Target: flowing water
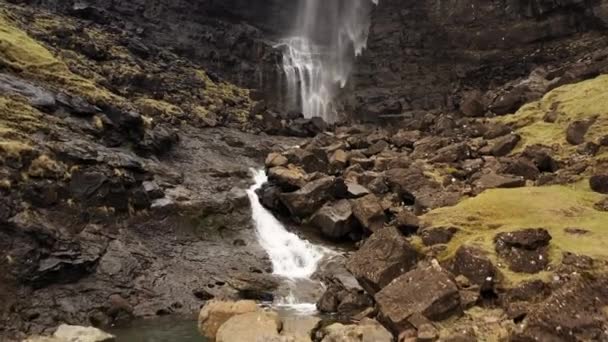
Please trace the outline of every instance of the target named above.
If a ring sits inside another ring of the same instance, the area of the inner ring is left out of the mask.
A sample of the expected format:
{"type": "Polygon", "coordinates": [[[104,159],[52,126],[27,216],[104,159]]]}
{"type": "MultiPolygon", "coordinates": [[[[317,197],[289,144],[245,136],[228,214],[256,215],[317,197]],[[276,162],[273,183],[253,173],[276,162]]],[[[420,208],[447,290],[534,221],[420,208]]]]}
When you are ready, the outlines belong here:
{"type": "Polygon", "coordinates": [[[330,122],[334,122],[337,118],[336,110],[332,102],[340,88],[344,87],[352,70],[355,58],[366,47],[370,23],[370,14],[373,4],[377,4],[379,0],[301,0],[299,9],[289,36],[281,40],[277,47],[283,49],[283,69],[285,76],[287,96],[287,104],[290,109],[301,110],[305,117],[321,117],[330,122]]]}
{"type": "Polygon", "coordinates": [[[298,288],[319,284],[318,282],[310,279],[323,258],[333,253],[327,249],[313,244],[288,231],[278,219],[261,205],[256,192],[267,180],[264,170],[253,170],[255,183],[248,191],[252,209],[252,217],[261,246],[265,249],[271,259],[274,274],[284,278],[289,289],[289,294],[275,301],[276,306],[306,313],[314,313],[316,309],[314,302],[311,302],[308,296],[300,296],[298,288]]]}

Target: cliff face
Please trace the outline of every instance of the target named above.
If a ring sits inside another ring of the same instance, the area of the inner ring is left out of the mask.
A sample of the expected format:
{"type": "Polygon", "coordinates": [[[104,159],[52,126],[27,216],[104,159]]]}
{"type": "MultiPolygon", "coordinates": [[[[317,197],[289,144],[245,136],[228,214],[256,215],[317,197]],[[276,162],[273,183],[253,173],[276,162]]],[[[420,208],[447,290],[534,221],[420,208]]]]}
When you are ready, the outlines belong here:
{"type": "Polygon", "coordinates": [[[587,1],[575,0],[563,1],[517,0],[486,1],[482,0],[423,1],[382,0],[374,12],[367,52],[358,61],[347,100],[347,109],[357,117],[370,119],[383,114],[398,114],[414,110],[457,109],[463,92],[474,89],[485,91],[527,75],[536,67],[559,67],[575,61],[605,47],[607,43],[605,31],[608,26],[608,1],[587,1]]]}

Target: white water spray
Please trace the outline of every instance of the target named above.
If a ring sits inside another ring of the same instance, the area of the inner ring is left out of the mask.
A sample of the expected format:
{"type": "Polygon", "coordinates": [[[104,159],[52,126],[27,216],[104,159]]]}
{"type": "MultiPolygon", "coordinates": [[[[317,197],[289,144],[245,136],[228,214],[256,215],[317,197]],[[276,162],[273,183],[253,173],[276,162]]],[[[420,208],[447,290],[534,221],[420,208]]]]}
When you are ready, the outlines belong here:
{"type": "Polygon", "coordinates": [[[268,211],[261,205],[255,191],[261,187],[267,180],[265,172],[262,170],[258,171],[253,171],[255,183],[247,192],[251,203],[253,220],[256,228],[260,243],[270,257],[273,267],[274,274],[291,279],[308,279],[317,269],[318,263],[324,256],[324,251],[322,247],[315,246],[307,241],[301,239],[296,235],[287,231],[281,223],[268,211]]]}
{"type": "Polygon", "coordinates": [[[302,0],[290,38],[283,39],[277,47],[283,49],[283,68],[287,85],[287,103],[290,109],[300,109],[306,118],[321,117],[330,122],[334,122],[338,117],[332,102],[339,89],[345,86],[352,69],[355,57],[361,54],[367,43],[370,21],[370,12],[373,4],[377,4],[378,0],[302,0]]]}

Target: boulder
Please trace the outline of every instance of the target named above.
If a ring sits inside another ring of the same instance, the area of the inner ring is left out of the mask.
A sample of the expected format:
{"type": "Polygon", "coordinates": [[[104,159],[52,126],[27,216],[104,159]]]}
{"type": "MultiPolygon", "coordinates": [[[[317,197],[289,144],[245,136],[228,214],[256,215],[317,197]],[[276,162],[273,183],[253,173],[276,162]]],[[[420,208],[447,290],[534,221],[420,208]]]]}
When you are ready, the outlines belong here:
{"type": "Polygon", "coordinates": [[[265,161],[265,165],[267,168],[271,168],[279,166],[285,166],[289,163],[288,162],[287,158],[279,153],[273,152],[268,155],[265,161]]]}
{"type": "Polygon", "coordinates": [[[343,238],[353,231],[355,227],[355,221],[350,202],[344,199],[333,203],[327,203],[313,215],[310,222],[315,226],[321,229],[322,234],[330,238],[335,239],[343,238]]]}
{"type": "Polygon", "coordinates": [[[431,246],[439,244],[446,244],[450,242],[455,234],[458,232],[458,229],[454,227],[437,227],[435,228],[431,228],[425,229],[420,232],[420,236],[424,245],[427,246],[431,246]]]}
{"type": "Polygon", "coordinates": [[[364,228],[372,232],[375,232],[381,230],[386,219],[383,209],[378,198],[374,194],[370,194],[363,197],[351,200],[352,207],[352,211],[355,217],[364,228]]]}
{"type": "Polygon", "coordinates": [[[282,324],[277,313],[268,311],[257,311],[236,315],[231,317],[219,327],[215,340],[217,342],[238,342],[249,341],[256,342],[269,341],[280,337],[279,332],[282,324]]]}
{"type": "Polygon", "coordinates": [[[551,156],[552,150],[546,147],[539,145],[534,145],[526,147],[522,154],[522,156],[532,161],[536,166],[540,172],[556,172],[560,167],[558,162],[551,156]]]}
{"type": "Polygon", "coordinates": [[[579,145],[585,142],[585,137],[589,129],[593,124],[595,122],[595,118],[585,120],[578,120],[570,123],[566,131],[566,141],[572,145],[579,145]]]}
{"type": "Polygon", "coordinates": [[[246,313],[256,312],[258,309],[257,305],[254,301],[248,300],[236,301],[238,302],[226,301],[212,300],[207,302],[200,312],[198,319],[198,329],[202,336],[214,340],[218,331],[222,325],[232,317],[235,316],[246,313]]]}
{"type": "Polygon", "coordinates": [[[482,117],[485,113],[487,108],[486,107],[483,95],[480,91],[476,90],[475,91],[471,91],[464,94],[461,102],[460,103],[460,110],[465,116],[472,117],[482,117]]]}
{"type": "Polygon", "coordinates": [[[391,141],[392,144],[399,148],[407,147],[408,148],[413,148],[415,143],[420,139],[422,135],[420,131],[413,131],[399,130],[396,134],[392,136],[391,141]]]}
{"type": "Polygon", "coordinates": [[[365,150],[363,152],[366,156],[370,157],[376,155],[380,153],[389,147],[389,145],[385,140],[381,140],[376,142],[365,150]]]}
{"type": "Polygon", "coordinates": [[[604,194],[608,194],[608,174],[599,174],[591,177],[589,181],[590,186],[593,191],[604,194]]]}
{"type": "Polygon", "coordinates": [[[400,276],[375,295],[380,315],[390,326],[394,332],[398,333],[413,327],[409,320],[414,314],[420,314],[431,321],[438,321],[446,319],[460,310],[460,297],[457,286],[452,280],[449,274],[434,261],[431,265],[418,267],[400,276]]]}
{"type": "Polygon", "coordinates": [[[430,160],[430,162],[437,163],[453,163],[467,159],[471,157],[471,152],[469,146],[465,143],[458,143],[456,144],[449,145],[438,150],[434,156],[430,160]]]}
{"type": "Polygon", "coordinates": [[[515,188],[525,186],[525,179],[520,176],[516,176],[502,175],[493,173],[489,173],[481,176],[475,183],[476,187],[481,190],[496,188],[515,188]]]}
{"type": "Polygon", "coordinates": [[[411,212],[407,210],[401,210],[395,215],[394,224],[402,233],[406,235],[410,235],[416,233],[420,226],[420,221],[416,215],[411,212]]]}
{"type": "MultiPolygon", "coordinates": [[[[317,326],[321,320],[320,318],[312,316],[290,316],[283,318],[283,321],[281,333],[282,336],[294,336],[300,339],[293,342],[300,342],[311,341],[310,337],[312,334],[312,332],[317,326]]],[[[286,340],[285,342],[291,342],[286,340]]]]}
{"type": "Polygon", "coordinates": [[[543,229],[526,229],[518,231],[496,234],[495,241],[495,248],[499,256],[508,264],[510,269],[515,272],[530,273],[536,273],[545,269],[549,263],[548,254],[549,244],[551,237],[547,230],[543,229]]]}
{"type": "Polygon", "coordinates": [[[115,336],[114,336],[94,327],[87,327],[61,324],[51,337],[33,337],[23,340],[23,342],[111,342],[115,341],[115,336]]]}
{"type": "Polygon", "coordinates": [[[493,264],[485,252],[477,248],[469,246],[461,246],[456,253],[453,262],[453,273],[456,275],[462,275],[464,276],[473,283],[482,287],[482,289],[489,289],[493,288],[493,285],[498,282],[499,272],[497,268],[493,264]]]}
{"type": "Polygon", "coordinates": [[[540,172],[535,164],[531,161],[525,158],[519,158],[515,159],[509,159],[505,161],[499,172],[516,176],[520,176],[527,180],[533,180],[537,179],[540,174],[540,172]]]}
{"type": "Polygon", "coordinates": [[[346,183],[345,181],[346,189],[346,194],[347,198],[351,198],[351,199],[363,197],[371,193],[370,192],[366,187],[365,187],[357,183],[347,181],[346,183]]]}
{"type": "Polygon", "coordinates": [[[346,265],[348,270],[355,276],[361,285],[368,293],[373,294],[379,291],[387,285],[394,279],[404,273],[412,269],[418,261],[419,255],[415,248],[404,238],[396,228],[391,227],[387,227],[375,233],[369,238],[365,242],[362,247],[349,258],[346,265]]]}
{"type": "Polygon", "coordinates": [[[309,173],[318,172],[327,172],[328,164],[329,162],[327,157],[326,152],[321,149],[312,149],[312,151],[299,148],[295,148],[297,149],[292,149],[282,154],[288,159],[289,163],[296,165],[302,168],[305,172],[309,173]]]}
{"type": "Polygon", "coordinates": [[[514,134],[510,134],[503,137],[497,139],[492,145],[490,151],[492,155],[497,157],[504,156],[508,155],[517,145],[521,140],[521,136],[514,134]]]}
{"type": "Polygon", "coordinates": [[[287,207],[291,214],[297,217],[302,218],[310,216],[323,206],[324,203],[333,197],[333,191],[335,184],[335,177],[323,177],[323,178],[310,182],[299,190],[291,193],[284,193],[279,196],[282,203],[287,207]]]}
{"type": "Polygon", "coordinates": [[[346,325],[339,323],[335,323],[322,328],[317,334],[318,339],[322,342],[392,342],[393,338],[392,334],[376,321],[371,319],[365,318],[356,325],[346,325]]]}
{"type": "Polygon", "coordinates": [[[342,171],[348,166],[349,158],[348,153],[341,149],[337,149],[339,150],[334,151],[329,158],[329,171],[332,175],[342,171]]]}
{"type": "Polygon", "coordinates": [[[282,189],[287,192],[296,190],[306,185],[307,181],[307,177],[305,173],[300,169],[292,166],[285,167],[281,166],[277,166],[268,170],[268,180],[276,184],[282,189]]]}
{"type": "Polygon", "coordinates": [[[325,278],[324,283],[328,286],[326,290],[317,302],[317,308],[320,312],[327,313],[338,313],[342,317],[352,317],[374,306],[373,298],[369,295],[360,287],[351,288],[344,285],[341,280],[337,278],[325,278]]]}

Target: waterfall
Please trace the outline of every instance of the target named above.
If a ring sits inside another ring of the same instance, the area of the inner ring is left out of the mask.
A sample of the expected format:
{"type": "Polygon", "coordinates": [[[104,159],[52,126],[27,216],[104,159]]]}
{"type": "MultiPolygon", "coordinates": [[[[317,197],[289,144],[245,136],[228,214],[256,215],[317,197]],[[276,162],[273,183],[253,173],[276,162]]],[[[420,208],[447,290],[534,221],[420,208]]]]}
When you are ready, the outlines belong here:
{"type": "Polygon", "coordinates": [[[256,192],[267,180],[265,172],[261,170],[259,171],[254,171],[254,177],[255,183],[247,192],[251,203],[252,211],[252,216],[261,246],[266,250],[272,262],[274,274],[291,279],[308,278],[316,271],[318,263],[323,257],[325,253],[323,248],[313,245],[309,242],[299,238],[297,235],[287,231],[283,225],[268,211],[261,205],[257,196],[256,192]]]}
{"type": "Polygon", "coordinates": [[[377,4],[378,0],[300,0],[299,10],[290,36],[281,40],[277,47],[283,50],[283,69],[287,85],[287,108],[301,110],[305,117],[321,117],[330,122],[336,121],[337,115],[333,102],[338,90],[346,85],[353,66],[354,60],[366,47],[370,22],[370,12],[373,4],[377,4]]]}

